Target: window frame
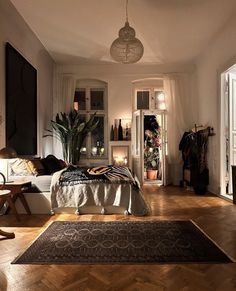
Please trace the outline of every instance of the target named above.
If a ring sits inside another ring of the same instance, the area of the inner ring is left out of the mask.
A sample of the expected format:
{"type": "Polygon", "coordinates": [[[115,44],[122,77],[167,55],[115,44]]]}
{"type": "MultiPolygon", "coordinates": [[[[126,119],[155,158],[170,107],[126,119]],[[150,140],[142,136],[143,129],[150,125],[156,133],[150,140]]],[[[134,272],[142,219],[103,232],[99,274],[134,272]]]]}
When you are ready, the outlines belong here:
{"type": "Polygon", "coordinates": [[[86,137],[86,141],[85,142],[87,150],[86,154],[81,154],[80,160],[82,163],[108,159],[108,135],[107,131],[108,127],[108,102],[107,87],[107,83],[103,81],[96,80],[92,80],[88,79],[89,80],[77,80],[76,85],[75,91],[77,91],[81,89],[85,89],[86,94],[85,95],[85,109],[83,110],[79,109],[78,112],[81,115],[85,115],[86,121],[88,121],[92,114],[96,112],[96,116],[100,117],[101,116],[105,117],[104,118],[104,155],[102,156],[93,156],[92,153],[92,133],[88,133],[86,137]],[[104,106],[103,110],[92,110],[90,104],[91,106],[91,89],[96,89],[100,90],[104,92],[103,97],[103,106],[104,106]]]}
{"type": "Polygon", "coordinates": [[[137,86],[139,87],[135,88],[135,93],[134,108],[135,112],[137,110],[165,110],[167,109],[162,109],[156,108],[155,92],[157,91],[159,92],[163,92],[165,95],[164,88],[160,86],[137,86]],[[145,109],[138,109],[137,106],[137,93],[141,91],[149,91],[149,108],[145,109]]]}

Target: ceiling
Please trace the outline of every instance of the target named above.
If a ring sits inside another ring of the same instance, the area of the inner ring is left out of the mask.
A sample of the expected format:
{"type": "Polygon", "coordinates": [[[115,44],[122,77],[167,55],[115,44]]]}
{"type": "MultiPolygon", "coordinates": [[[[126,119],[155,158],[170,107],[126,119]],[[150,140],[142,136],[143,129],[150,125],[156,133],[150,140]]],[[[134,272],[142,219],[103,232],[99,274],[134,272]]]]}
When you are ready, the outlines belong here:
{"type": "MultiPolygon", "coordinates": [[[[62,64],[105,64],[114,62],[109,55],[109,48],[114,39],[118,37],[118,32],[125,22],[125,0],[19,0],[10,0],[34,32],[56,62],[62,64]]],[[[235,13],[236,9],[236,0],[231,0],[129,0],[128,9],[129,23],[136,31],[136,35],[144,45],[144,56],[138,63],[145,64],[157,64],[190,63],[198,56],[217,35],[235,13]]]]}

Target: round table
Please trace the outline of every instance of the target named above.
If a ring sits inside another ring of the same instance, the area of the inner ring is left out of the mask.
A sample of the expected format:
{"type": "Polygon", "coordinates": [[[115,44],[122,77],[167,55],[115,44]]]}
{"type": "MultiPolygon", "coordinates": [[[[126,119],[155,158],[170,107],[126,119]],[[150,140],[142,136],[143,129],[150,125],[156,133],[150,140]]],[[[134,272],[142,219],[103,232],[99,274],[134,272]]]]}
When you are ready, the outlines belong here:
{"type": "MultiPolygon", "coordinates": [[[[4,200],[9,202],[10,201],[12,200],[7,198],[11,197],[10,196],[11,191],[9,190],[0,190],[0,199],[4,199],[4,200]]],[[[13,233],[6,232],[0,229],[0,236],[5,236],[7,238],[15,238],[15,234],[13,233]]]]}

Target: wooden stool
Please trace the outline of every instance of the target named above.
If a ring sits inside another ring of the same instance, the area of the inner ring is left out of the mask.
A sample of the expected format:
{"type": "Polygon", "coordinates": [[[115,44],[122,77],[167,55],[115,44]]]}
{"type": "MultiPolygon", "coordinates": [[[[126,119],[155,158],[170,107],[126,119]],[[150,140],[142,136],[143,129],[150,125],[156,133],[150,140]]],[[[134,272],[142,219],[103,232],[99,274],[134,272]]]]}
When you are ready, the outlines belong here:
{"type": "Polygon", "coordinates": [[[20,220],[20,218],[18,214],[14,203],[12,199],[11,192],[10,190],[0,190],[0,207],[1,205],[0,209],[4,204],[6,202],[8,202],[9,206],[12,210],[13,213],[18,221],[20,220]]]}

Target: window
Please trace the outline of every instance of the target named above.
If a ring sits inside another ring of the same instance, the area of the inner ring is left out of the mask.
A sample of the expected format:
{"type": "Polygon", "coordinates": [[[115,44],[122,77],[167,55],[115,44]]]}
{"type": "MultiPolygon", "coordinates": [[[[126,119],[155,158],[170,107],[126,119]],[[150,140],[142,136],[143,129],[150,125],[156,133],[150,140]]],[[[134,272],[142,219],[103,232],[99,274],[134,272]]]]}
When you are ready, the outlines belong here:
{"type": "Polygon", "coordinates": [[[165,94],[163,90],[158,88],[152,87],[151,88],[145,89],[140,89],[136,90],[135,99],[135,104],[136,110],[151,110],[155,109],[160,110],[166,110],[165,98],[165,94]]]}
{"type": "Polygon", "coordinates": [[[95,121],[99,121],[98,127],[91,133],[87,136],[81,149],[81,159],[102,159],[107,157],[107,85],[105,82],[94,80],[78,80],[76,84],[76,88],[74,100],[74,109],[78,110],[81,115],[81,121],[88,121],[91,116],[96,112],[95,121]]]}
{"type": "Polygon", "coordinates": [[[149,98],[150,92],[148,91],[137,91],[137,109],[149,109],[149,98]]]}
{"type": "Polygon", "coordinates": [[[86,90],[85,88],[81,88],[75,91],[74,104],[74,108],[77,110],[86,110],[86,90]]]}
{"type": "Polygon", "coordinates": [[[165,95],[163,91],[158,90],[154,90],[155,109],[164,110],[166,110],[165,97],[165,95]]]}

